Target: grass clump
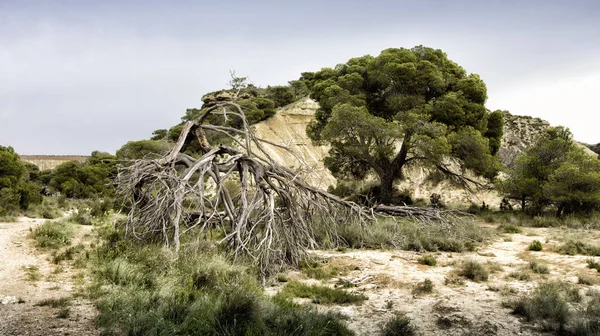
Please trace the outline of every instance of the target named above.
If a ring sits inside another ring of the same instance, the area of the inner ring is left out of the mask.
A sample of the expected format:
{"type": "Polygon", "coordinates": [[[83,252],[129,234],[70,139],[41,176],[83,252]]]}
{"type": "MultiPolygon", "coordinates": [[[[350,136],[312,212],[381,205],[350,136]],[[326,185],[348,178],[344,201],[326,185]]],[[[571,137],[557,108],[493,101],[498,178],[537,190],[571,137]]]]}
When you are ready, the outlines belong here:
{"type": "Polygon", "coordinates": [[[458,275],[459,275],[476,282],[487,281],[489,276],[489,271],[480,263],[476,261],[472,260],[467,260],[462,263],[458,271],[458,275]]]}
{"type": "Polygon", "coordinates": [[[69,317],[70,315],[70,308],[66,307],[65,308],[61,308],[57,313],[56,317],[58,318],[62,318],[64,319],[69,317]]]}
{"type": "Polygon", "coordinates": [[[413,336],[417,335],[417,331],[416,327],[412,324],[410,319],[408,317],[400,315],[396,315],[387,321],[386,323],[381,326],[380,335],[385,336],[413,336]]]}
{"type": "Polygon", "coordinates": [[[17,221],[17,218],[15,216],[3,215],[4,216],[0,216],[0,223],[12,223],[17,221]]]}
{"type": "Polygon", "coordinates": [[[418,261],[419,264],[431,266],[436,266],[437,262],[435,256],[428,254],[429,255],[424,255],[419,258],[418,261]]]}
{"type": "Polygon", "coordinates": [[[540,261],[534,259],[529,262],[529,269],[538,274],[549,274],[549,268],[547,264],[540,261]]]}
{"type": "Polygon", "coordinates": [[[40,271],[38,266],[32,265],[28,265],[30,266],[22,266],[21,269],[25,272],[27,280],[32,281],[39,281],[42,277],[42,275],[40,271]]]}
{"type": "Polygon", "coordinates": [[[289,282],[281,292],[284,297],[294,297],[307,298],[311,299],[313,303],[322,304],[348,304],[361,303],[368,298],[364,295],[351,293],[342,289],[315,285],[309,285],[298,282],[289,282]]]}
{"type": "Polygon", "coordinates": [[[594,269],[600,272],[600,262],[597,262],[595,259],[591,258],[587,260],[588,267],[591,269],[594,269]]]}
{"type": "Polygon", "coordinates": [[[541,251],[543,249],[541,241],[535,240],[528,246],[528,250],[533,251],[541,251]]]}
{"type": "Polygon", "coordinates": [[[516,225],[514,224],[507,223],[505,224],[501,224],[498,228],[501,232],[506,233],[522,233],[522,229],[516,225]]]}
{"type": "Polygon", "coordinates": [[[36,242],[36,247],[55,249],[72,244],[71,243],[73,232],[73,228],[71,223],[66,220],[61,220],[57,221],[48,221],[38,226],[32,231],[31,236],[36,242]]]}
{"type": "Polygon", "coordinates": [[[529,281],[531,278],[531,274],[529,271],[525,270],[518,270],[520,271],[515,271],[510,273],[508,276],[508,277],[513,278],[520,281],[529,281]]]}
{"type": "Polygon", "coordinates": [[[581,240],[577,240],[571,239],[562,245],[556,248],[556,252],[563,254],[570,255],[581,255],[596,256],[600,256],[600,246],[592,245],[581,240]]]}
{"type": "Polygon", "coordinates": [[[417,284],[413,290],[413,294],[418,294],[416,295],[423,294],[428,294],[433,292],[434,285],[432,281],[430,279],[426,279],[422,282],[417,284]]]}
{"type": "Polygon", "coordinates": [[[598,284],[599,284],[599,282],[597,278],[593,276],[587,275],[582,273],[578,275],[578,283],[581,284],[591,286],[598,284]]]}
{"type": "Polygon", "coordinates": [[[560,282],[548,282],[550,283],[541,284],[532,295],[528,297],[524,297],[505,304],[513,309],[513,313],[519,315],[523,316],[529,321],[535,321],[540,322],[545,330],[564,330],[573,315],[573,312],[569,305],[569,302],[579,302],[581,299],[578,290],[568,283],[560,282]]]}
{"type": "Polygon", "coordinates": [[[70,247],[68,247],[65,251],[58,253],[58,251],[54,252],[52,255],[52,262],[55,264],[59,264],[63,261],[68,260],[73,260],[76,255],[81,252],[85,249],[85,245],[79,244],[78,245],[70,247]]]}
{"type": "Polygon", "coordinates": [[[366,228],[358,223],[350,223],[341,227],[338,231],[341,240],[348,246],[354,248],[370,248],[374,249],[385,248],[394,248],[417,251],[428,251],[435,252],[439,251],[456,252],[473,251],[480,244],[488,239],[491,235],[490,230],[479,226],[474,221],[458,221],[453,224],[453,230],[448,230],[445,226],[434,224],[428,225],[408,220],[401,220],[381,219],[366,228]]]}
{"type": "Polygon", "coordinates": [[[59,298],[52,298],[43,300],[35,304],[37,306],[49,306],[53,308],[59,308],[66,307],[70,304],[71,298],[69,297],[63,297],[59,298]]]}
{"type": "Polygon", "coordinates": [[[125,239],[121,231],[114,231],[108,227],[100,230],[103,242],[93,250],[93,282],[88,291],[88,296],[94,300],[99,311],[97,322],[105,334],[144,335],[289,335],[353,335],[340,314],[318,312],[315,307],[297,305],[282,294],[271,298],[265,296],[259,284],[256,270],[248,265],[234,262],[205,241],[183,242],[179,256],[159,244],[145,243],[125,239]]]}
{"type": "Polygon", "coordinates": [[[305,259],[300,262],[300,267],[301,271],[311,278],[321,280],[325,280],[341,275],[348,273],[351,270],[356,268],[356,267],[346,263],[341,260],[337,259],[328,259],[330,260],[315,258],[314,257],[305,259]]]}

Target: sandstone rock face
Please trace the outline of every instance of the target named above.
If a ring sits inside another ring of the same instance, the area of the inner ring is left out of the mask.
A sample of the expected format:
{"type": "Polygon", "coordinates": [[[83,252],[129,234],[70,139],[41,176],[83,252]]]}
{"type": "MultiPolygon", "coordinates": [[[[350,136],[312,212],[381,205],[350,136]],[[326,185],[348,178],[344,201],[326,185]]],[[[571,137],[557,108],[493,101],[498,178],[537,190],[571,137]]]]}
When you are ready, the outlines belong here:
{"type": "Polygon", "coordinates": [[[41,170],[54,169],[59,165],[66,162],[71,161],[76,161],[80,163],[85,163],[89,158],[89,156],[72,156],[50,155],[20,155],[20,160],[31,163],[37,166],[41,170]]]}
{"type": "Polygon", "coordinates": [[[513,168],[515,160],[524,150],[533,144],[536,140],[550,125],[548,122],[538,118],[534,118],[526,116],[515,116],[505,112],[504,119],[504,133],[501,142],[501,147],[498,153],[499,158],[502,164],[506,168],[513,168]]]}
{"type": "MultiPolygon", "coordinates": [[[[310,183],[318,187],[325,189],[336,184],[336,180],[323,164],[323,158],[328,154],[329,146],[314,146],[306,134],[306,127],[314,118],[314,114],[319,107],[318,103],[308,98],[304,98],[278,110],[275,116],[252,127],[257,136],[279,144],[286,145],[296,153],[297,157],[277,147],[265,145],[265,149],[280,163],[294,169],[303,168],[303,177],[310,183]]],[[[464,205],[473,204],[481,205],[483,201],[491,207],[498,207],[502,197],[494,190],[477,190],[469,191],[449,181],[437,179],[435,173],[421,166],[411,166],[404,169],[405,180],[398,182],[395,187],[410,193],[414,199],[419,198],[427,200],[432,193],[442,194],[442,201],[448,204],[464,205]]],[[[498,154],[501,162],[505,168],[510,168],[514,163],[515,158],[536,141],[537,137],[550,127],[549,123],[538,118],[516,116],[506,113],[504,124],[504,134],[501,140],[501,147],[498,154]]],[[[485,180],[470,174],[466,176],[485,184],[485,180]]],[[[377,181],[374,176],[370,181],[363,182],[367,184],[377,181]]],[[[455,162],[453,167],[458,171],[459,167],[455,162]]]]}

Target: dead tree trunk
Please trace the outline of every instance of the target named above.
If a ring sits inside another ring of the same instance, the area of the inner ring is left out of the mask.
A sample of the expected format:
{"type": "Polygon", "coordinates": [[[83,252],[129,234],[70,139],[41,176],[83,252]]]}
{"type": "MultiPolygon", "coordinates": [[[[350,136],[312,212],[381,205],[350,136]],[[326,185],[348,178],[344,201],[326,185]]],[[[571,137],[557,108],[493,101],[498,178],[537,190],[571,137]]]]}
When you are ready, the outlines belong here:
{"type": "Polygon", "coordinates": [[[449,217],[439,210],[395,207],[365,208],[308,185],[297,171],[292,171],[273,160],[265,149],[265,144],[291,151],[286,147],[256,137],[250,129],[240,105],[232,103],[221,103],[208,109],[196,120],[186,122],[178,140],[170,151],[158,160],[138,160],[120,169],[116,180],[119,193],[129,210],[126,231],[138,238],[162,238],[167,246],[173,245],[179,251],[181,237],[191,233],[205,235],[208,230],[218,226],[223,232],[225,237],[219,241],[237,255],[245,255],[255,259],[265,276],[270,267],[285,263],[297,265],[308,249],[316,247],[319,235],[327,235],[335,242],[339,225],[350,220],[364,224],[375,218],[375,213],[379,212],[394,216],[410,216],[422,221],[435,220],[445,220],[449,217]],[[210,115],[225,118],[240,118],[243,126],[239,129],[226,126],[206,123],[210,115]],[[230,146],[210,144],[206,136],[208,130],[229,136],[236,145],[230,146]],[[193,157],[182,152],[192,138],[198,139],[203,155],[193,157]],[[239,190],[233,194],[227,187],[228,181],[239,185],[239,190]]]}

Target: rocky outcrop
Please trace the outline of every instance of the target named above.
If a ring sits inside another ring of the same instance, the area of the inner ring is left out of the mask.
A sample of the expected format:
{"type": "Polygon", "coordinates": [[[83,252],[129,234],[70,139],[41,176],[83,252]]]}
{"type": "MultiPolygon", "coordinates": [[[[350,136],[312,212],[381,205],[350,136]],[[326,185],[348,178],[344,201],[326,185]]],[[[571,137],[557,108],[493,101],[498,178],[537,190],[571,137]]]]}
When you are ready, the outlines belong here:
{"type": "Polygon", "coordinates": [[[53,169],[59,165],[66,162],[71,161],[75,161],[81,163],[85,163],[89,158],[89,156],[72,156],[50,155],[20,155],[21,162],[22,161],[31,163],[35,165],[41,170],[53,169]]]}
{"type": "MultiPolygon", "coordinates": [[[[281,163],[295,169],[305,167],[303,172],[304,176],[311,184],[325,189],[336,184],[336,180],[323,164],[323,158],[328,154],[329,146],[315,146],[306,134],[306,127],[314,118],[314,114],[319,107],[318,103],[308,98],[304,98],[278,110],[275,116],[252,126],[256,135],[276,143],[286,145],[296,153],[298,158],[279,148],[272,146],[265,146],[271,156],[281,163]]],[[[409,192],[413,197],[428,200],[431,194],[436,193],[442,195],[442,200],[447,203],[464,204],[470,204],[474,203],[479,205],[483,202],[491,206],[498,206],[502,197],[495,190],[483,190],[471,191],[441,178],[429,169],[418,166],[411,166],[404,169],[405,180],[401,181],[396,184],[397,189],[409,192]]],[[[536,140],[551,124],[541,119],[524,116],[516,116],[506,113],[504,123],[504,132],[501,142],[501,147],[498,154],[501,162],[505,168],[511,167],[516,159],[525,149],[533,144],[536,140]]],[[[486,182],[482,179],[470,174],[469,178],[486,182]]],[[[373,179],[363,183],[366,185],[376,183],[373,179]]],[[[215,95],[211,100],[218,99],[215,95]]]]}
{"type": "Polygon", "coordinates": [[[548,122],[539,118],[534,118],[527,116],[515,116],[509,113],[504,113],[504,132],[501,141],[501,146],[498,152],[498,156],[502,164],[505,168],[509,168],[513,167],[516,158],[535,142],[538,137],[551,125],[548,122]]]}

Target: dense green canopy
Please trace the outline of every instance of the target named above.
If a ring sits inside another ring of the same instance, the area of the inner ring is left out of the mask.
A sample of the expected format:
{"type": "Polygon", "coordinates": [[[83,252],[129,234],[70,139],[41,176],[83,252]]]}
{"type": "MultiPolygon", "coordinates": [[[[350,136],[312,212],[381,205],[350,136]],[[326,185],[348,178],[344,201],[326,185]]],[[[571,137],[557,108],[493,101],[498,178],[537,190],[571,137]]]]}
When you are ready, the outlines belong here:
{"type": "Polygon", "coordinates": [[[346,63],[314,73],[302,73],[302,79],[312,91],[312,97],[320,103],[315,122],[308,126],[307,133],[314,141],[324,141],[332,146],[325,163],[337,178],[364,178],[368,172],[375,172],[381,183],[380,201],[386,203],[391,200],[393,181],[402,177],[402,168],[409,163],[419,161],[423,164],[444,169],[442,160],[449,155],[459,159],[463,166],[489,178],[494,177],[501,167],[494,154],[498,151],[503,124],[503,112],[489,113],[484,104],[487,98],[487,90],[484,82],[475,74],[467,74],[464,69],[447,58],[446,54],[440,50],[419,46],[410,49],[385,49],[378,57],[366,56],[351,59],[346,63]]]}
{"type": "Polygon", "coordinates": [[[600,206],[600,161],[585,152],[573,142],[571,131],[562,127],[555,127],[547,130],[522,156],[518,157],[515,163],[515,168],[508,172],[509,176],[501,185],[502,190],[508,198],[519,200],[523,207],[535,213],[542,211],[547,205],[555,205],[559,215],[564,211],[569,212],[588,211],[600,206]]]}
{"type": "Polygon", "coordinates": [[[41,203],[42,199],[40,193],[41,187],[34,182],[38,175],[39,171],[36,166],[20,161],[19,157],[12,147],[8,147],[0,146],[0,216],[2,216],[13,213],[18,210],[27,210],[30,204],[41,203]]]}

